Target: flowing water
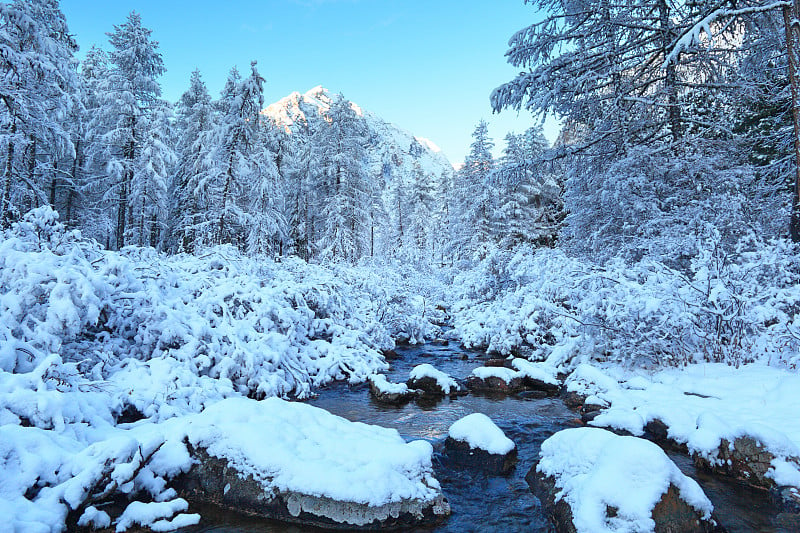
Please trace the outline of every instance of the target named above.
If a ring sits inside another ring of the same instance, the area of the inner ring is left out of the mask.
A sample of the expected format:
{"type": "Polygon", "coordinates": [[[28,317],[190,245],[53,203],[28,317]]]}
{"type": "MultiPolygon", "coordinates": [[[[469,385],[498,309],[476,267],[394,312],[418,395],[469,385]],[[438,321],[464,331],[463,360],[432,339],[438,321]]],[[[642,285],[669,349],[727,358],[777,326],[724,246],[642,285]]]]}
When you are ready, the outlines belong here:
{"type": "MultiPolygon", "coordinates": [[[[394,428],[407,440],[424,439],[435,445],[434,471],[451,506],[452,516],[434,532],[481,532],[552,531],[538,501],[530,491],[524,477],[534,462],[542,442],[557,431],[581,424],[559,399],[537,399],[515,396],[493,398],[475,394],[428,404],[411,403],[398,407],[386,406],[373,401],[365,384],[353,387],[339,383],[319,391],[318,397],[309,403],[350,420],[394,428]],[[449,425],[474,411],[486,414],[517,444],[518,462],[512,474],[506,477],[488,476],[482,472],[463,469],[449,463],[442,452],[449,425]]],[[[731,533],[798,531],[777,526],[773,517],[778,513],[764,494],[731,481],[696,472],[689,459],[679,456],[672,456],[684,472],[698,480],[715,506],[718,517],[731,533]]],[[[486,355],[459,347],[426,344],[421,346],[400,347],[387,377],[390,381],[403,382],[416,364],[428,363],[456,378],[463,379],[486,359],[486,355]]],[[[185,533],[276,533],[311,531],[315,529],[244,517],[212,508],[198,509],[204,518],[200,526],[186,529],[185,533]]]]}

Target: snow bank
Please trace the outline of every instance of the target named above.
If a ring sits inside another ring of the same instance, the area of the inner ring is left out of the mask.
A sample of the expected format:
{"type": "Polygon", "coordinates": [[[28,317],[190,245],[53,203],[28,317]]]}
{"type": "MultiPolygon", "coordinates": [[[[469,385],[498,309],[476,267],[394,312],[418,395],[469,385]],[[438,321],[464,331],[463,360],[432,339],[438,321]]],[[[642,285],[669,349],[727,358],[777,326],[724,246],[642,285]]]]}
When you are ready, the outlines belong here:
{"type": "Polygon", "coordinates": [[[800,456],[800,422],[796,415],[800,410],[800,374],[759,364],[746,365],[736,369],[727,365],[710,363],[659,371],[652,375],[642,374],[633,375],[618,368],[603,370],[585,365],[579,366],[567,381],[567,389],[594,396],[610,407],[592,420],[591,425],[625,430],[634,435],[642,435],[647,422],[661,420],[668,428],[668,438],[687,446],[688,451],[715,462],[723,439],[732,444],[739,437],[750,436],[775,456],[769,476],[779,484],[800,486],[800,471],[797,464],[786,459],[800,456]]]}
{"type": "Polygon", "coordinates": [[[261,483],[266,492],[288,491],[346,502],[352,502],[378,506],[407,499],[432,500],[438,495],[439,483],[433,478],[431,465],[432,447],[427,441],[405,442],[396,430],[352,422],[312,406],[271,398],[258,402],[242,398],[231,398],[218,403],[191,418],[185,430],[191,446],[205,448],[210,455],[227,460],[230,465],[244,475],[250,474],[261,483]]]}
{"type": "Polygon", "coordinates": [[[653,509],[672,483],[679,490],[681,498],[700,513],[703,518],[710,519],[713,506],[695,481],[685,476],[657,445],[634,437],[621,437],[605,430],[594,428],[574,428],[556,433],[542,444],[537,471],[554,479],[558,490],[557,500],[563,499],[571,506],[576,531],[590,533],[639,531],[654,531],[655,523],[651,517],[653,509]],[[616,516],[608,517],[608,506],[617,509],[616,516]]]}
{"type": "Polygon", "coordinates": [[[484,450],[491,454],[502,455],[507,454],[515,448],[514,442],[506,436],[500,428],[487,416],[481,413],[473,413],[457,421],[449,427],[449,438],[467,443],[470,447],[484,450]]]}
{"type": "Polygon", "coordinates": [[[430,378],[436,381],[438,387],[441,388],[444,394],[449,394],[452,392],[458,391],[460,388],[455,379],[445,373],[426,363],[426,364],[416,365],[411,371],[409,375],[409,380],[420,380],[424,378],[430,378]]]}

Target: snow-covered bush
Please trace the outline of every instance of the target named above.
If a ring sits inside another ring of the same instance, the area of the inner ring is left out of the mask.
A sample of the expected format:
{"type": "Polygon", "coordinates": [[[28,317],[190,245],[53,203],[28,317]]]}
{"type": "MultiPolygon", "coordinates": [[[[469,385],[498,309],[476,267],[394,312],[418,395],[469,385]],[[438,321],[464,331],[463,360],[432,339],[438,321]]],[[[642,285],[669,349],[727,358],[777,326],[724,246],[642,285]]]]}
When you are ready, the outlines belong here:
{"type": "Polygon", "coordinates": [[[753,242],[735,252],[727,252],[717,239],[698,243],[699,253],[690,260],[688,270],[681,271],[656,261],[645,260],[629,265],[619,260],[598,265],[572,258],[557,250],[540,250],[535,253],[520,248],[513,256],[488,258],[474,271],[460,275],[453,286],[460,290],[454,309],[454,323],[464,343],[504,354],[516,352],[562,365],[592,360],[648,365],[677,365],[699,360],[722,362],[737,365],[758,359],[795,366],[798,362],[797,349],[800,344],[795,314],[800,297],[800,268],[795,247],[785,242],[753,242]]]}
{"type": "Polygon", "coordinates": [[[166,416],[201,409],[207,402],[237,393],[255,396],[309,396],[312,388],[336,379],[362,380],[386,367],[380,351],[393,347],[392,335],[416,342],[435,334],[433,303],[415,293],[415,278],[386,268],[378,273],[374,266],[328,268],[288,258],[279,264],[270,259],[247,258],[230,247],[216,247],[198,255],[165,256],[147,248],[126,248],[118,253],[104,251],[58,224],[56,213],[46,208],[33,212],[6,232],[0,244],[0,369],[13,373],[32,371],[48,353],[58,353],[74,372],[90,380],[107,382],[125,404],[131,404],[148,416],[166,416]]]}
{"type": "Polygon", "coordinates": [[[433,277],[418,277],[376,265],[324,267],[289,258],[277,263],[272,259],[243,256],[232,247],[216,247],[194,255],[165,256],[151,249],[131,247],[112,253],[59,224],[56,212],[46,207],[31,212],[0,235],[0,480],[0,513],[17,530],[57,530],[66,524],[116,528],[119,532],[139,524],[164,531],[196,523],[200,517],[184,513],[188,505],[169,488],[168,479],[192,463],[182,441],[167,438],[185,418],[227,397],[310,396],[313,388],[337,379],[360,381],[388,367],[380,351],[394,347],[393,336],[418,341],[437,332],[433,309],[439,291],[433,277]],[[111,517],[101,505],[110,499],[129,500],[125,510],[111,517]],[[149,419],[129,426],[125,423],[142,416],[149,419]]]}

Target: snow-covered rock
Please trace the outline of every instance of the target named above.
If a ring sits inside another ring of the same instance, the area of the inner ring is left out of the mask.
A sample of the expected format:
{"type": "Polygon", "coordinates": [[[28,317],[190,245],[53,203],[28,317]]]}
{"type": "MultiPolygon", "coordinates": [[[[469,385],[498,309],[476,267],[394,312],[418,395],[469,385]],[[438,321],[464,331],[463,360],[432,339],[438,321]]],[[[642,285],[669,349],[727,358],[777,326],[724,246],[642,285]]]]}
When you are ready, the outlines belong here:
{"type": "Polygon", "coordinates": [[[223,401],[190,418],[183,431],[194,454],[201,460],[182,478],[180,492],[186,499],[205,501],[263,516],[324,527],[350,528],[411,526],[442,521],[449,513],[449,507],[433,474],[431,463],[432,447],[427,441],[405,442],[395,430],[348,421],[319,408],[272,398],[259,402],[242,398],[232,398],[223,401]]]}
{"type": "Polygon", "coordinates": [[[507,474],[513,469],[517,456],[516,446],[489,417],[481,413],[473,413],[457,421],[450,426],[445,444],[445,449],[449,458],[460,465],[476,468],[503,475],[507,474]]]}
{"type": "Polygon", "coordinates": [[[404,403],[411,400],[416,394],[415,390],[409,389],[408,385],[404,383],[395,383],[389,382],[383,374],[376,374],[369,377],[370,391],[375,400],[382,403],[393,404],[395,405],[404,403]]]}
{"type": "Polygon", "coordinates": [[[690,532],[707,532],[715,530],[716,524],[712,517],[713,506],[697,483],[683,474],[658,446],[644,439],[618,436],[608,431],[596,428],[577,428],[564,430],[547,439],[542,445],[539,462],[531,470],[526,478],[534,491],[540,499],[559,532],[595,533],[671,531],[690,532]]]}
{"type": "Polygon", "coordinates": [[[434,396],[441,396],[457,394],[460,390],[460,386],[455,379],[431,365],[426,363],[415,366],[410,372],[407,384],[410,388],[421,390],[427,395],[434,396]]]}
{"type": "Polygon", "coordinates": [[[484,392],[513,393],[521,391],[537,391],[545,395],[552,395],[560,392],[560,384],[556,376],[556,369],[541,363],[533,363],[520,358],[516,358],[511,361],[512,369],[504,366],[485,366],[474,369],[466,382],[467,387],[473,390],[484,392]]]}
{"type": "Polygon", "coordinates": [[[700,364],[678,369],[663,370],[650,375],[632,376],[617,368],[602,369],[581,364],[567,380],[567,390],[587,394],[586,405],[592,403],[598,406],[589,423],[594,426],[605,427],[681,447],[694,456],[696,462],[704,467],[739,478],[751,484],[764,488],[784,486],[800,487],[800,426],[796,414],[800,408],[800,377],[795,373],[758,364],[746,365],[736,369],[723,364],[700,364]]]}

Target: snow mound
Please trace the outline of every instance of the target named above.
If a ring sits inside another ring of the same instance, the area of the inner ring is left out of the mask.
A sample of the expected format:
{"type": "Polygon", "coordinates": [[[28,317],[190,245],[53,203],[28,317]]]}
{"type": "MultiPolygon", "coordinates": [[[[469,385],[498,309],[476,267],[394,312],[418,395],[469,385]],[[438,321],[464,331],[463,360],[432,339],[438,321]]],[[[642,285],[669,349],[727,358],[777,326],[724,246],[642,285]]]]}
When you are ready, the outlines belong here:
{"type": "Polygon", "coordinates": [[[389,382],[384,374],[377,374],[369,377],[369,382],[382,394],[406,394],[409,390],[408,386],[404,383],[395,383],[389,382]]]}
{"type": "Polygon", "coordinates": [[[414,367],[410,373],[409,378],[412,380],[420,380],[427,377],[434,379],[439,387],[443,390],[446,395],[454,391],[458,391],[460,388],[455,379],[445,373],[426,363],[414,367]]]}
{"type": "Polygon", "coordinates": [[[487,416],[481,413],[473,413],[453,423],[449,429],[449,438],[468,443],[472,449],[478,448],[496,455],[504,455],[512,451],[515,447],[514,442],[506,436],[500,428],[487,416]]]}
{"type": "Polygon", "coordinates": [[[700,513],[704,519],[709,519],[714,508],[696,482],[682,474],[678,468],[657,445],[639,438],[618,436],[608,431],[596,428],[574,428],[556,433],[542,444],[537,471],[554,479],[559,492],[556,498],[567,502],[571,507],[575,526],[579,533],[634,532],[654,531],[655,523],[651,517],[653,509],[672,484],[677,488],[681,498],[700,513]],[[609,519],[607,511],[609,506],[618,510],[616,516],[609,519]]]}
{"type": "Polygon", "coordinates": [[[349,421],[312,406],[271,398],[259,402],[243,398],[230,398],[214,405],[192,418],[185,431],[190,443],[196,447],[205,448],[209,455],[223,459],[244,476],[251,475],[262,484],[266,492],[277,490],[376,506],[408,499],[433,500],[439,493],[439,484],[433,477],[431,459],[433,450],[431,444],[425,441],[405,442],[396,430],[349,421]]]}
{"type": "Polygon", "coordinates": [[[471,372],[471,376],[473,376],[483,380],[490,378],[497,378],[502,380],[508,384],[513,379],[519,376],[519,372],[505,367],[488,367],[482,366],[476,368],[471,372]]]}

